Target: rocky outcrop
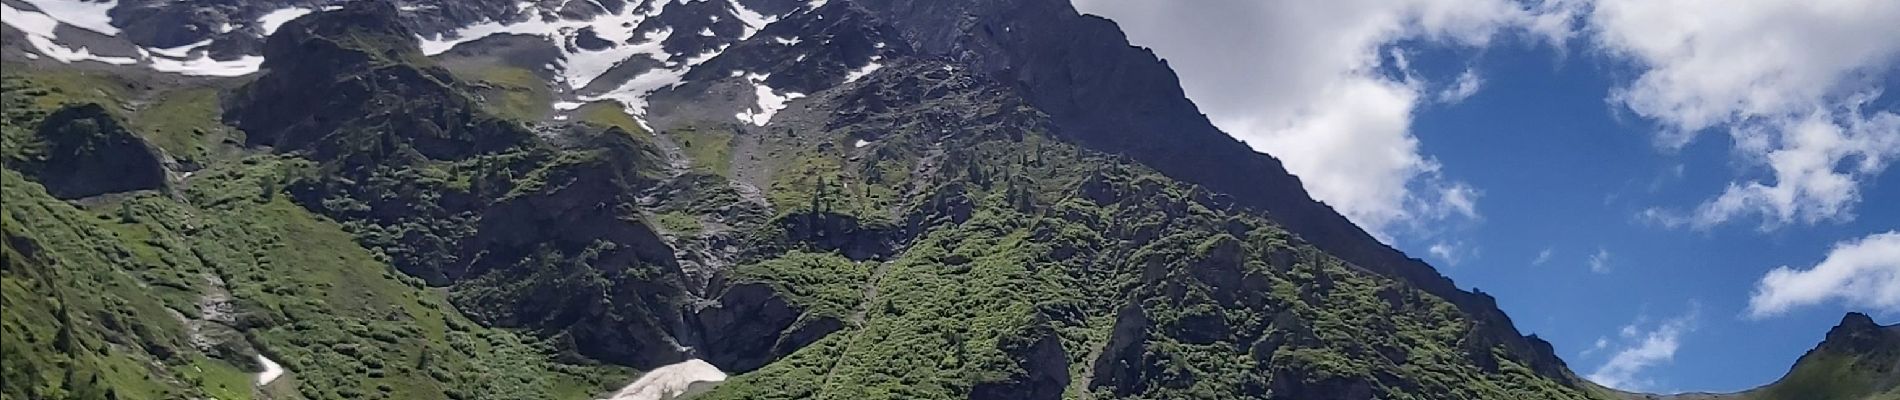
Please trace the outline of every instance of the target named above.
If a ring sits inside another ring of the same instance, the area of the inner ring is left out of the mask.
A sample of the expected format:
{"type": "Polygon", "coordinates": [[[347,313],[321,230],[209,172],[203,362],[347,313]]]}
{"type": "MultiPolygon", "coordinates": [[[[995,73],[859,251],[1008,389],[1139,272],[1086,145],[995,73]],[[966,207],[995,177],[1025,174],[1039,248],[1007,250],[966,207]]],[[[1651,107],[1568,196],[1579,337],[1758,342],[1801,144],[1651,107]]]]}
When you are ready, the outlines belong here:
{"type": "Polygon", "coordinates": [[[268,71],[227,99],[225,119],[246,132],[249,145],[268,146],[280,152],[301,152],[321,161],[355,156],[379,159],[456,159],[513,147],[525,142],[531,134],[509,122],[483,113],[478,105],[458,88],[449,72],[424,58],[412,37],[416,34],[395,18],[396,10],[385,2],[361,1],[339,10],[299,18],[284,25],[264,46],[264,68],[268,71]]]}
{"type": "Polygon", "coordinates": [[[730,287],[718,296],[715,303],[696,312],[697,327],[703,340],[697,349],[702,356],[723,370],[739,373],[754,370],[843,328],[842,321],[835,318],[811,316],[789,303],[767,283],[746,283],[730,287]]]}
{"type": "Polygon", "coordinates": [[[10,167],[17,168],[40,182],[52,196],[63,199],[73,199],[126,191],[158,189],[166,185],[166,173],[158,150],[128,130],[118,118],[98,104],[88,103],[62,108],[47,116],[37,132],[44,145],[40,156],[10,167]]]}
{"type": "Polygon", "coordinates": [[[968,399],[1003,399],[1048,400],[1062,399],[1065,390],[1070,383],[1067,354],[1058,335],[1046,326],[1038,326],[1021,335],[1010,337],[998,343],[999,349],[1009,356],[1011,360],[1021,371],[999,381],[979,382],[971,387],[968,399]]]}
{"type": "Polygon", "coordinates": [[[868,223],[854,216],[827,212],[811,211],[786,215],[778,220],[777,226],[784,234],[783,240],[793,243],[802,243],[814,249],[829,252],[837,252],[853,260],[876,260],[889,258],[902,242],[900,227],[880,223],[868,223]]]}

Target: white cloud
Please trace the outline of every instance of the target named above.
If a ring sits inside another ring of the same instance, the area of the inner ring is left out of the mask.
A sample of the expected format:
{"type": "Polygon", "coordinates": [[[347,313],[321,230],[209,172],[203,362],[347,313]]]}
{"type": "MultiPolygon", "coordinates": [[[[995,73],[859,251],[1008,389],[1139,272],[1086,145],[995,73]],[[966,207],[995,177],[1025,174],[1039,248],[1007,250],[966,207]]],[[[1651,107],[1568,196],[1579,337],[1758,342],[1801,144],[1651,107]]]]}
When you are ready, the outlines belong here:
{"type": "Polygon", "coordinates": [[[1579,357],[1585,357],[1605,349],[1609,346],[1609,341],[1607,337],[1599,337],[1594,343],[1591,348],[1585,350],[1579,353],[1579,357]]]}
{"type": "Polygon", "coordinates": [[[1612,255],[1605,249],[1599,248],[1599,250],[1591,255],[1588,259],[1588,265],[1592,273],[1605,274],[1611,272],[1611,265],[1610,263],[1612,255]]]}
{"type": "MultiPolygon", "coordinates": [[[[1387,239],[1400,228],[1423,232],[1448,220],[1476,217],[1476,190],[1440,174],[1438,161],[1424,154],[1410,128],[1419,104],[1437,97],[1403,60],[1404,53],[1390,50],[1400,40],[1418,40],[1440,45],[1484,47],[1500,32],[1517,29],[1556,39],[1569,35],[1567,16],[1540,14],[1519,2],[1504,0],[1201,1],[1188,8],[1173,1],[1075,0],[1079,10],[1114,19],[1137,45],[1150,47],[1180,73],[1184,90],[1221,129],[1259,150],[1275,155],[1307,185],[1306,190],[1376,235],[1387,239]]],[[[1453,97],[1466,87],[1475,92],[1482,79],[1474,72],[1453,84],[1453,97]]]]}
{"type": "Polygon", "coordinates": [[[1707,130],[1726,131],[1735,144],[1735,152],[1751,170],[1764,168],[1766,175],[1740,177],[1720,194],[1690,211],[1646,210],[1645,217],[1667,225],[1706,228],[1744,218],[1759,217],[1765,230],[1789,224],[1849,220],[1860,198],[1858,187],[1880,174],[1894,157],[1900,157],[1900,119],[1891,108],[1869,110],[1869,103],[1884,90],[1878,82],[1900,56],[1900,5],[1891,0],[1770,0],[1739,2],[1695,0],[1594,0],[1586,6],[1576,2],[1570,10],[1589,8],[1586,31],[1600,49],[1636,63],[1641,74],[1612,93],[1611,101],[1664,126],[1656,141],[1667,148],[1682,147],[1707,130]]]}
{"type": "Polygon", "coordinates": [[[1891,231],[1836,243],[1823,260],[1811,268],[1798,270],[1785,266],[1779,267],[1767,273],[1760,281],[1750,301],[1748,312],[1751,317],[1762,318],[1779,315],[1793,308],[1831,301],[1840,301],[1849,305],[1891,311],[1900,311],[1900,231],[1891,231]]]}
{"type": "Polygon", "coordinates": [[[1456,103],[1461,102],[1478,92],[1483,83],[1482,79],[1475,70],[1468,69],[1457,77],[1456,81],[1450,85],[1440,90],[1437,95],[1439,101],[1445,103],[1456,103]]]}
{"type": "Polygon", "coordinates": [[[1536,257],[1532,260],[1531,265],[1536,266],[1542,265],[1548,262],[1554,254],[1554,248],[1547,247],[1539,252],[1536,257]]]}
{"type": "Polygon", "coordinates": [[[1443,241],[1435,243],[1428,247],[1428,252],[1436,258],[1442,261],[1448,265],[1457,265],[1463,261],[1478,256],[1478,250],[1461,241],[1446,242],[1443,241]]]}
{"type": "MultiPolygon", "coordinates": [[[[1615,351],[1604,364],[1588,375],[1587,379],[1605,386],[1628,391],[1643,391],[1656,385],[1655,380],[1647,377],[1646,370],[1657,365],[1671,362],[1680,346],[1683,335],[1692,330],[1700,308],[1692,303],[1689,311],[1685,315],[1662,322],[1653,327],[1646,327],[1642,318],[1622,328],[1619,335],[1621,344],[1616,345],[1615,351]]],[[[1609,340],[1600,338],[1592,352],[1611,346],[1609,340]]]]}

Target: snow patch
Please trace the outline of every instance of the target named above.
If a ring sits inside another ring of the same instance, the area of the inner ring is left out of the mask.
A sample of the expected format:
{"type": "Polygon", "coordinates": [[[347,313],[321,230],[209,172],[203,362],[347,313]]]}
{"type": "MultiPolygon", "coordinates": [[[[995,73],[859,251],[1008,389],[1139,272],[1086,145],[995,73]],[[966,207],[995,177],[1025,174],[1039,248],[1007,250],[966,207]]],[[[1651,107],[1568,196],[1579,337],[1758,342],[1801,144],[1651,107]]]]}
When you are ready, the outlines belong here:
{"type": "MultiPolygon", "coordinates": [[[[208,39],[179,47],[151,49],[140,47],[135,49],[140,57],[113,57],[96,55],[84,47],[74,49],[56,42],[54,31],[63,21],[43,13],[20,10],[0,3],[0,21],[22,32],[32,48],[48,58],[64,63],[94,61],[117,65],[131,65],[146,62],[156,71],[198,76],[238,76],[256,72],[261,66],[263,57],[249,56],[234,60],[225,61],[211,60],[205,52],[193,57],[193,53],[212,44],[212,40],[208,39]]],[[[28,54],[29,58],[37,59],[39,55],[28,54]]],[[[72,12],[73,7],[67,6],[66,12],[72,12]]],[[[47,3],[65,3],[62,1],[47,1],[47,3]]]]}
{"type": "Polygon", "coordinates": [[[265,369],[256,376],[256,385],[261,386],[267,385],[282,376],[285,372],[281,365],[262,355],[257,355],[256,358],[259,363],[265,369]]]}
{"type": "Polygon", "coordinates": [[[862,148],[870,145],[875,142],[859,139],[854,144],[854,148],[862,148]]]}
{"type": "Polygon", "coordinates": [[[241,76],[256,72],[260,69],[264,60],[263,56],[246,56],[233,60],[219,60],[211,59],[206,53],[195,58],[181,60],[161,57],[151,58],[151,66],[154,70],[191,76],[207,76],[230,77],[241,76]]]}
{"type": "Polygon", "coordinates": [[[753,83],[757,100],[756,105],[752,107],[735,114],[735,119],[758,126],[766,126],[777,112],[784,109],[791,100],[805,97],[803,93],[787,92],[782,94],[763,83],[770,74],[748,74],[745,78],[753,83]]]}
{"type": "Polygon", "coordinates": [[[30,36],[53,37],[59,21],[43,13],[19,10],[0,2],[0,21],[30,36]]]}
{"type": "Polygon", "coordinates": [[[792,37],[788,38],[784,37],[773,37],[774,41],[779,44],[786,45],[796,45],[803,41],[802,39],[797,37],[792,37]]]}
{"type": "Polygon", "coordinates": [[[727,379],[728,375],[714,366],[700,359],[693,359],[657,368],[647,372],[635,381],[605,400],[653,400],[674,399],[693,391],[698,383],[702,388],[705,383],[721,382],[727,379]]]}
{"type": "Polygon", "coordinates": [[[285,23],[313,12],[311,8],[297,7],[290,7],[272,11],[259,17],[257,24],[264,36],[270,36],[285,23]]]}
{"type": "Polygon", "coordinates": [[[728,3],[736,15],[745,26],[745,29],[738,40],[744,40],[750,37],[760,29],[769,24],[776,21],[777,17],[768,17],[749,9],[744,6],[737,0],[729,0],[728,3]]]}
{"type": "MultiPolygon", "coordinates": [[[[40,13],[65,24],[106,35],[116,35],[121,31],[112,25],[109,12],[118,4],[117,0],[102,2],[93,2],[70,0],[22,0],[38,9],[40,13]]],[[[44,36],[55,37],[49,33],[44,36]]]]}
{"type": "Polygon", "coordinates": [[[192,52],[198,49],[210,45],[213,39],[205,39],[198,42],[171,48],[163,48],[149,49],[150,53],[162,56],[179,59],[188,58],[192,52]]]}
{"type": "Polygon", "coordinates": [[[847,72],[844,82],[849,83],[854,82],[872,73],[881,68],[881,64],[877,61],[881,60],[881,56],[873,56],[867,64],[852,71],[847,72]]]}
{"type": "Polygon", "coordinates": [[[54,41],[54,31],[61,24],[65,22],[43,13],[17,9],[0,2],[0,21],[22,32],[29,45],[40,54],[63,63],[70,63],[82,61],[94,61],[117,65],[137,64],[138,59],[127,57],[114,57],[95,55],[87,48],[81,47],[76,49],[67,47],[54,41]]]}
{"type": "Polygon", "coordinates": [[[584,103],[563,101],[553,103],[553,108],[560,111],[569,111],[577,109],[584,105],[584,103]]]}

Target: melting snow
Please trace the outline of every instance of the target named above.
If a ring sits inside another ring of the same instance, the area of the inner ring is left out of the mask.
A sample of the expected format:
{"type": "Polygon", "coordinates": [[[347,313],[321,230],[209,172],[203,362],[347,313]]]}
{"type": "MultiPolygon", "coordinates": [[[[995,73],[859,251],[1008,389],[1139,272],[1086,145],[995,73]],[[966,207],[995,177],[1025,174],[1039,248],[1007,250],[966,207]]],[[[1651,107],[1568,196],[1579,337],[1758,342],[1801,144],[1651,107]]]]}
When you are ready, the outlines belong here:
{"type": "Polygon", "coordinates": [[[56,28],[60,22],[53,18],[44,14],[16,9],[0,2],[0,16],[5,17],[0,19],[4,21],[5,25],[11,26],[30,36],[52,37],[56,28]]]}
{"type": "Polygon", "coordinates": [[[206,55],[202,55],[196,58],[180,60],[159,57],[150,59],[152,68],[158,71],[175,73],[194,76],[211,76],[230,77],[246,75],[258,71],[265,59],[261,56],[246,56],[233,60],[215,60],[206,55]]]}
{"type": "Polygon", "coordinates": [[[776,21],[777,17],[768,17],[745,7],[736,0],[730,0],[728,3],[737,16],[745,24],[745,29],[740,38],[741,41],[751,36],[760,29],[769,24],[776,21]]]}
{"type": "Polygon", "coordinates": [[[881,68],[881,66],[878,62],[882,56],[873,56],[867,64],[861,67],[847,73],[844,82],[849,83],[854,82],[872,73],[881,68]]]}
{"type": "Polygon", "coordinates": [[[272,11],[259,17],[257,24],[265,36],[269,36],[284,24],[299,17],[312,13],[312,9],[300,7],[291,7],[272,11]]]}
{"type": "Polygon", "coordinates": [[[255,359],[263,366],[264,370],[256,376],[256,383],[259,387],[270,383],[283,375],[285,371],[279,364],[268,358],[258,354],[255,359]]]}
{"type": "MultiPolygon", "coordinates": [[[[88,48],[82,47],[75,49],[64,46],[54,41],[54,32],[58,25],[65,21],[43,13],[20,10],[0,3],[0,21],[22,32],[30,45],[40,53],[51,59],[65,63],[69,63],[88,60],[118,65],[136,64],[139,60],[129,57],[114,57],[94,55],[88,48]]],[[[72,12],[73,5],[62,5],[67,8],[61,12],[72,12]]],[[[46,8],[36,2],[35,6],[46,8]]]]}
{"type": "Polygon", "coordinates": [[[693,389],[695,384],[725,381],[728,376],[716,367],[700,359],[693,359],[657,368],[647,372],[635,381],[605,400],[655,400],[672,399],[688,393],[693,389]]]}
{"type": "Polygon", "coordinates": [[[870,145],[874,142],[864,140],[859,138],[854,144],[854,148],[862,148],[870,145]]]}
{"type": "MultiPolygon", "coordinates": [[[[26,3],[33,5],[41,13],[55,20],[80,28],[106,35],[115,35],[119,34],[119,29],[111,25],[109,11],[117,5],[118,1],[114,0],[103,2],[91,2],[71,0],[22,0],[26,3]]],[[[49,31],[45,36],[54,37],[49,31]]]]}
{"type": "Polygon", "coordinates": [[[213,39],[205,39],[198,42],[177,47],[171,48],[165,48],[149,49],[150,53],[173,58],[186,58],[190,57],[190,53],[198,49],[211,44],[213,39]]]}
{"type": "Polygon", "coordinates": [[[766,126],[777,112],[786,108],[789,101],[806,96],[802,93],[788,92],[781,94],[763,83],[770,74],[749,74],[745,77],[753,83],[758,104],[734,115],[738,120],[758,126],[766,126]]]}
{"type": "Polygon", "coordinates": [[[788,45],[796,45],[802,41],[800,38],[796,37],[787,38],[785,37],[773,37],[774,41],[779,44],[788,45]]]}
{"type": "Polygon", "coordinates": [[[557,110],[564,111],[569,111],[577,109],[584,105],[584,103],[563,101],[553,103],[553,107],[557,110]]]}

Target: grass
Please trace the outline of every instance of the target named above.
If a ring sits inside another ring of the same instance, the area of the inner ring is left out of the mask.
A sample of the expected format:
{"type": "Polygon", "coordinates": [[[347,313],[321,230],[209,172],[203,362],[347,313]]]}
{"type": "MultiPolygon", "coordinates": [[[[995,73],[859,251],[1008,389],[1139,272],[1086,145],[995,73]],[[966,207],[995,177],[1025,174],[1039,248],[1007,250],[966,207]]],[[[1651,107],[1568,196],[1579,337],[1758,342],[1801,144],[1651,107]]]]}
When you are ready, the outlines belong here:
{"type": "Polygon", "coordinates": [[[1788,375],[1758,393],[1753,393],[1746,397],[1750,400],[1880,400],[1870,389],[1876,378],[1855,366],[1857,358],[1853,355],[1820,351],[1803,358],[1788,375]]]}
{"type": "Polygon", "coordinates": [[[843,319],[863,301],[863,291],[870,277],[871,263],[854,262],[836,254],[793,251],[777,258],[754,264],[739,267],[733,271],[737,282],[757,282],[768,283],[791,301],[815,315],[843,319]]]}
{"type": "Polygon", "coordinates": [[[220,89],[213,87],[195,87],[167,92],[156,96],[157,100],[132,116],[129,121],[132,130],[146,137],[155,145],[182,161],[204,163],[221,156],[234,155],[225,143],[243,143],[242,132],[221,123],[220,89]]]}
{"type": "Polygon", "coordinates": [[[729,178],[731,177],[732,154],[732,132],[718,129],[695,127],[684,127],[663,132],[677,144],[691,161],[694,169],[729,178]]]}
{"type": "Polygon", "coordinates": [[[484,105],[492,112],[501,117],[524,122],[532,122],[544,120],[552,111],[553,94],[546,81],[528,69],[498,64],[488,64],[455,71],[464,81],[473,82],[477,92],[484,100],[484,105]]]}
{"type": "Polygon", "coordinates": [[[702,228],[699,218],[695,215],[677,211],[672,211],[657,214],[657,222],[664,231],[683,236],[691,236],[700,232],[702,228]]]}
{"type": "Polygon", "coordinates": [[[615,101],[595,101],[583,105],[572,113],[579,117],[579,121],[601,127],[616,127],[633,134],[637,137],[643,137],[650,133],[644,128],[615,101]]]}

